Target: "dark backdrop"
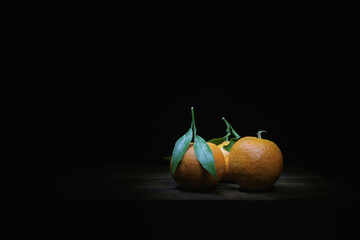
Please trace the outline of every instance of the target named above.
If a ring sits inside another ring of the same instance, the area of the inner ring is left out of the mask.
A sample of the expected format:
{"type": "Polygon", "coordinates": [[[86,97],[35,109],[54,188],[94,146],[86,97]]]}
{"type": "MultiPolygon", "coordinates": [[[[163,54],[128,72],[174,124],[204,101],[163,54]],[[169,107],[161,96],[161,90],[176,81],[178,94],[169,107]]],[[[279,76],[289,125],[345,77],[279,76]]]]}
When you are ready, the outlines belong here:
{"type": "Polygon", "coordinates": [[[338,61],[334,63],[323,58],[315,60],[308,56],[298,53],[301,58],[270,59],[250,63],[243,61],[229,63],[218,60],[214,61],[195,59],[191,56],[136,59],[117,63],[99,62],[99,65],[82,65],[75,72],[80,74],[79,80],[72,76],[67,80],[60,79],[49,95],[54,100],[49,108],[50,130],[57,140],[50,154],[51,166],[56,175],[62,174],[70,169],[85,165],[150,165],[169,164],[161,157],[171,155],[176,140],[186,132],[190,126],[191,120],[190,107],[194,107],[198,134],[207,140],[225,135],[225,124],[221,119],[224,115],[241,136],[255,136],[260,129],[268,131],[262,137],[274,141],[283,152],[285,165],[302,165],[322,175],[353,183],[353,143],[349,137],[356,129],[355,125],[356,113],[352,107],[355,98],[351,89],[356,87],[343,79],[344,68],[338,61]]]}
{"type": "Polygon", "coordinates": [[[153,27],[145,25],[141,28],[121,29],[115,32],[112,26],[91,24],[60,29],[53,26],[54,34],[48,33],[49,45],[42,71],[48,81],[42,86],[44,95],[40,100],[44,116],[41,121],[46,128],[46,166],[52,176],[57,177],[78,166],[97,165],[168,165],[161,157],[171,155],[175,141],[189,129],[191,120],[190,108],[195,107],[197,133],[207,140],[225,135],[225,124],[221,119],[224,115],[241,136],[255,136],[260,129],[268,131],[263,137],[274,141],[283,152],[285,165],[301,165],[320,174],[352,184],[356,178],[356,135],[357,131],[356,90],[357,86],[351,71],[356,64],[351,59],[351,49],[348,44],[352,37],[343,29],[330,24],[320,26],[309,23],[291,23],[282,22],[278,29],[264,25],[259,34],[253,32],[229,47],[226,41],[233,38],[225,34],[218,36],[221,42],[216,43],[216,39],[195,38],[196,33],[160,35],[153,27]]]}

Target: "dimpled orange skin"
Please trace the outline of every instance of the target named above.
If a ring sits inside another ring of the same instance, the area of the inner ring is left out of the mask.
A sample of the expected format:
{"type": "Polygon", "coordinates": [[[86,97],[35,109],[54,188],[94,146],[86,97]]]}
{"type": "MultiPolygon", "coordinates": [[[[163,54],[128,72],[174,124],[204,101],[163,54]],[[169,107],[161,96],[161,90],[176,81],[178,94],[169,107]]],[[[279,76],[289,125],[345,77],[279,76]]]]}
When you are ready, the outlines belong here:
{"type": "Polygon", "coordinates": [[[223,149],[223,146],[229,145],[230,141],[224,141],[224,142],[218,145],[217,145],[220,149],[224,156],[225,162],[225,166],[224,173],[221,180],[224,181],[235,181],[235,178],[231,170],[230,171],[229,160],[229,152],[223,149]]]}
{"type": "MultiPolygon", "coordinates": [[[[195,154],[194,145],[193,143],[190,143],[189,147],[181,161],[179,163],[173,175],[174,180],[182,187],[188,189],[210,189],[216,187],[217,181],[207,170],[202,167],[195,154]]],[[[208,144],[213,153],[214,158],[215,162],[216,173],[219,181],[222,178],[225,166],[225,162],[224,157],[219,148],[215,144],[209,143],[208,144]]],[[[170,169],[172,173],[172,158],[170,164],[170,169]]]]}
{"type": "Polygon", "coordinates": [[[229,160],[231,169],[234,173],[236,182],[240,185],[241,188],[257,191],[266,190],[273,186],[280,176],[283,166],[283,159],[281,151],[277,145],[273,142],[265,139],[254,137],[245,137],[238,140],[233,146],[230,152],[229,160]]]}

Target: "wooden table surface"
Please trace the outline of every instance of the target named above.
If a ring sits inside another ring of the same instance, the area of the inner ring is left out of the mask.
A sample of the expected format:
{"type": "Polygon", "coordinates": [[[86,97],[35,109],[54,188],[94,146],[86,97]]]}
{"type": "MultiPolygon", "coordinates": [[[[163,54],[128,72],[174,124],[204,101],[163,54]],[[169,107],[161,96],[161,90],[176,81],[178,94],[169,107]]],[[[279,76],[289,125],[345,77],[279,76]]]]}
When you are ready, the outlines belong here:
{"type": "MultiPolygon", "coordinates": [[[[70,232],[77,229],[80,221],[85,227],[80,232],[80,236],[89,229],[99,229],[98,225],[103,225],[106,231],[98,231],[98,237],[103,238],[105,232],[123,233],[130,234],[133,239],[141,239],[144,232],[147,239],[261,239],[273,237],[283,239],[358,239],[357,229],[359,222],[359,215],[358,192],[335,181],[320,177],[301,167],[285,167],[280,178],[271,190],[264,192],[250,192],[242,190],[236,183],[219,183],[215,189],[199,192],[191,192],[180,189],[172,178],[168,166],[112,166],[106,167],[88,166],[77,168],[57,180],[51,189],[53,202],[54,216],[63,216],[64,220],[59,226],[65,222],[72,225],[70,232]],[[103,202],[97,200],[116,200],[103,202]]],[[[62,232],[64,228],[60,227],[54,232],[62,232]]]]}
{"type": "Polygon", "coordinates": [[[179,188],[173,179],[167,166],[126,166],[116,167],[112,166],[110,167],[85,167],[76,169],[58,180],[54,186],[53,198],[63,198],[68,199],[85,198],[89,200],[94,199],[133,200],[214,200],[257,201],[281,200],[322,199],[342,199],[347,198],[349,192],[347,188],[338,182],[325,179],[310,172],[303,168],[297,167],[285,167],[281,176],[272,189],[265,192],[249,192],[241,189],[236,183],[220,182],[215,189],[198,192],[187,191],[179,188]]]}

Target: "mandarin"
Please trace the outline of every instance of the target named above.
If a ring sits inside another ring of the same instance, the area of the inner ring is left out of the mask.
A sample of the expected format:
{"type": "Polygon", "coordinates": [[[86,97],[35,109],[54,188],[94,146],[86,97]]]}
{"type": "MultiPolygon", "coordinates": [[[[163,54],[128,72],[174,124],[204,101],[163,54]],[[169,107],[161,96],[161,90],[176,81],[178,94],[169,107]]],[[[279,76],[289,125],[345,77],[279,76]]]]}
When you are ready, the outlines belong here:
{"type": "MultiPolygon", "coordinates": [[[[201,165],[195,154],[194,144],[195,143],[191,142],[185,154],[182,159],[179,163],[173,175],[174,180],[182,187],[188,189],[209,189],[214,188],[221,179],[222,178],[225,166],[225,162],[224,157],[221,151],[215,144],[211,143],[207,143],[209,146],[213,154],[215,162],[216,173],[218,181],[205,169],[201,165]]],[[[172,158],[170,164],[170,169],[172,173],[172,158]]]]}
{"type": "Polygon", "coordinates": [[[229,163],[229,152],[222,148],[230,143],[230,141],[224,141],[224,142],[218,145],[217,145],[220,149],[224,156],[225,163],[225,167],[223,175],[221,180],[224,181],[234,181],[235,179],[235,178],[230,168],[229,163]]]}
{"type": "Polygon", "coordinates": [[[261,138],[259,132],[257,137],[244,137],[238,140],[232,147],[229,156],[229,161],[230,167],[235,177],[235,179],[241,188],[256,191],[267,190],[273,186],[280,176],[283,166],[283,156],[278,146],[272,141],[261,138]]]}

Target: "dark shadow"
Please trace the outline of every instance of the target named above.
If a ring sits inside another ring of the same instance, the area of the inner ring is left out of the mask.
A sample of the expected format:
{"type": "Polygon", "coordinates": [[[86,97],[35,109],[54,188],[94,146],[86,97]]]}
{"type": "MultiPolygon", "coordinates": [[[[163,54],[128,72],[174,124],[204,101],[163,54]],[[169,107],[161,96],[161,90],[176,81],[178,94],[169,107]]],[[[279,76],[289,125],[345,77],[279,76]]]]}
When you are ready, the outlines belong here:
{"type": "Polygon", "coordinates": [[[263,193],[272,192],[276,190],[277,189],[274,185],[268,189],[264,190],[254,190],[246,189],[239,187],[239,191],[241,192],[252,193],[263,193]]]}
{"type": "Polygon", "coordinates": [[[218,183],[229,183],[236,184],[236,181],[232,181],[222,180],[218,183]]]}
{"type": "Polygon", "coordinates": [[[181,186],[178,185],[176,188],[177,189],[184,192],[189,192],[204,193],[214,193],[214,192],[216,189],[216,187],[207,189],[193,189],[185,188],[181,186]]]}

